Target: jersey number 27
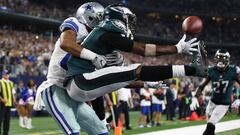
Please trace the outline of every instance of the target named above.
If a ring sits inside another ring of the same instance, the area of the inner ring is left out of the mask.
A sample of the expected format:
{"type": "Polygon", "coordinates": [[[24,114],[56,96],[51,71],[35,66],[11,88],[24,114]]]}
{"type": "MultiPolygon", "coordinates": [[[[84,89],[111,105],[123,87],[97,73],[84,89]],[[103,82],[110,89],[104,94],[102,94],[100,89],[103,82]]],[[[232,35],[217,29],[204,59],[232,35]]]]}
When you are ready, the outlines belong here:
{"type": "Polygon", "coordinates": [[[225,94],[226,93],[229,82],[228,80],[224,81],[217,81],[213,82],[213,89],[216,93],[220,93],[225,94]]]}

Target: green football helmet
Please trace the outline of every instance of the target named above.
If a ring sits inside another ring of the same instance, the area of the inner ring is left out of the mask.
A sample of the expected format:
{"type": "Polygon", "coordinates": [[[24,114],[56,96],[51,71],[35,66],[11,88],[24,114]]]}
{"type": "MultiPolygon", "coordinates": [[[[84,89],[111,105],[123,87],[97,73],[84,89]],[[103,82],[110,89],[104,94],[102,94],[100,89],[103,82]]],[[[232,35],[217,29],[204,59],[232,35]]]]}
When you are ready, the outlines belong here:
{"type": "Polygon", "coordinates": [[[229,65],[230,61],[230,53],[227,51],[223,49],[219,49],[219,51],[218,49],[215,55],[214,59],[216,63],[216,66],[220,69],[227,69],[225,68],[229,65]]]}
{"type": "Polygon", "coordinates": [[[105,8],[103,15],[103,18],[106,19],[115,19],[123,22],[126,26],[128,28],[132,31],[134,30],[134,27],[136,23],[136,15],[128,8],[120,4],[116,4],[112,5],[109,5],[109,6],[105,8]]]}

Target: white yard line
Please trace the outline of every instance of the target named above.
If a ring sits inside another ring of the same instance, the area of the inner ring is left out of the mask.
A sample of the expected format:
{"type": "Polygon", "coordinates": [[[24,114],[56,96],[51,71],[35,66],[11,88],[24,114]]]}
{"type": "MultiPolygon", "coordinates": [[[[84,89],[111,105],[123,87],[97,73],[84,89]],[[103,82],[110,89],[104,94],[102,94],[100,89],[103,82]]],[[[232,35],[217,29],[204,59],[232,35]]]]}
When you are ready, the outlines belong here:
{"type": "MultiPolygon", "coordinates": [[[[138,135],[202,135],[202,134],[206,127],[206,123],[205,125],[191,126],[180,128],[165,130],[152,132],[140,134],[138,135]]],[[[216,131],[214,132],[221,132],[235,129],[240,128],[240,120],[230,120],[232,121],[221,122],[216,125],[216,131]]]]}

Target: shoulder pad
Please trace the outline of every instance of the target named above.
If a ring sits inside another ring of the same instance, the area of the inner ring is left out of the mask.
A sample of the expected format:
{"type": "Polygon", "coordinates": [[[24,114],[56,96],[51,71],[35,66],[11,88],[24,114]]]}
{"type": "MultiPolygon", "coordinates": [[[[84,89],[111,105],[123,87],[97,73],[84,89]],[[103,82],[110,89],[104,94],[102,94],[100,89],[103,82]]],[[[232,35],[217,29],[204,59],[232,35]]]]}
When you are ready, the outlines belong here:
{"type": "Polygon", "coordinates": [[[236,66],[234,65],[229,65],[230,68],[236,68],[236,66]]]}
{"type": "Polygon", "coordinates": [[[106,30],[107,31],[113,32],[124,33],[124,34],[127,33],[127,29],[125,25],[122,21],[116,20],[108,20],[104,21],[98,26],[106,30]]]}
{"type": "Polygon", "coordinates": [[[208,69],[212,69],[216,66],[208,66],[208,69]]]}
{"type": "Polygon", "coordinates": [[[216,66],[208,66],[208,74],[210,74],[213,70],[214,72],[215,67],[216,66]]]}
{"type": "Polygon", "coordinates": [[[237,65],[236,67],[236,70],[237,74],[240,74],[240,69],[237,65]]]}
{"type": "Polygon", "coordinates": [[[75,17],[70,17],[64,20],[64,21],[60,26],[60,31],[62,32],[67,28],[71,29],[72,30],[77,33],[78,33],[78,30],[79,32],[82,25],[85,26],[79,22],[75,17]]]}
{"type": "Polygon", "coordinates": [[[240,68],[238,66],[234,65],[229,65],[229,68],[238,74],[240,73],[240,68]]]}
{"type": "Polygon", "coordinates": [[[61,25],[60,27],[60,31],[62,32],[66,29],[70,29],[74,31],[76,33],[77,39],[77,43],[79,43],[83,41],[85,37],[89,34],[85,25],[81,23],[74,17],[70,17],[65,20],[64,21],[61,25]]]}

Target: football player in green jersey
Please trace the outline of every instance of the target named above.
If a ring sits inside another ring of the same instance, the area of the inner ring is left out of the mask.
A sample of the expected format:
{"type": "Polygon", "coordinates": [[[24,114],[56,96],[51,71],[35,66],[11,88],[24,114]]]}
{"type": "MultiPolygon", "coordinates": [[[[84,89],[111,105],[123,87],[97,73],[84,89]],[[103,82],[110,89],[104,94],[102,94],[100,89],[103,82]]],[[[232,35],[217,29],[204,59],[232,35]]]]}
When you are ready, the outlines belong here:
{"type": "Polygon", "coordinates": [[[231,103],[231,93],[234,81],[236,81],[240,84],[240,77],[239,75],[240,71],[239,67],[238,67],[234,65],[229,65],[230,61],[230,55],[228,51],[222,49],[218,49],[216,53],[214,59],[216,63],[216,65],[208,68],[208,75],[204,79],[198,88],[195,96],[192,100],[191,108],[194,110],[199,106],[198,103],[197,99],[201,94],[205,86],[211,81],[213,90],[211,98],[206,109],[207,122],[207,126],[205,131],[204,131],[203,135],[214,135],[215,128],[215,124],[220,121],[228,110],[229,106],[231,103]]]}
{"type": "MultiPolygon", "coordinates": [[[[186,35],[175,45],[170,45],[160,46],[153,44],[138,43],[133,40],[132,28],[136,22],[136,16],[127,8],[121,5],[111,5],[105,8],[103,16],[104,20],[87,36],[82,44],[83,47],[99,54],[100,55],[105,55],[115,50],[119,50],[129,52],[131,52],[145,56],[153,56],[153,57],[166,54],[183,53],[191,54],[194,52],[196,60],[192,65],[181,65],[159,66],[143,66],[140,64],[134,64],[127,66],[111,66],[96,70],[92,63],[81,58],[72,56],[68,62],[68,67],[67,76],[65,83],[69,96],[75,100],[80,101],[88,101],[105,94],[126,86],[133,83],[137,80],[148,81],[157,81],[169,78],[183,76],[204,76],[205,72],[202,56],[203,51],[199,42],[196,42],[196,37],[186,42],[186,35]],[[193,47],[198,46],[198,49],[193,47]]],[[[132,85],[131,87],[137,87],[132,85]]]]}

